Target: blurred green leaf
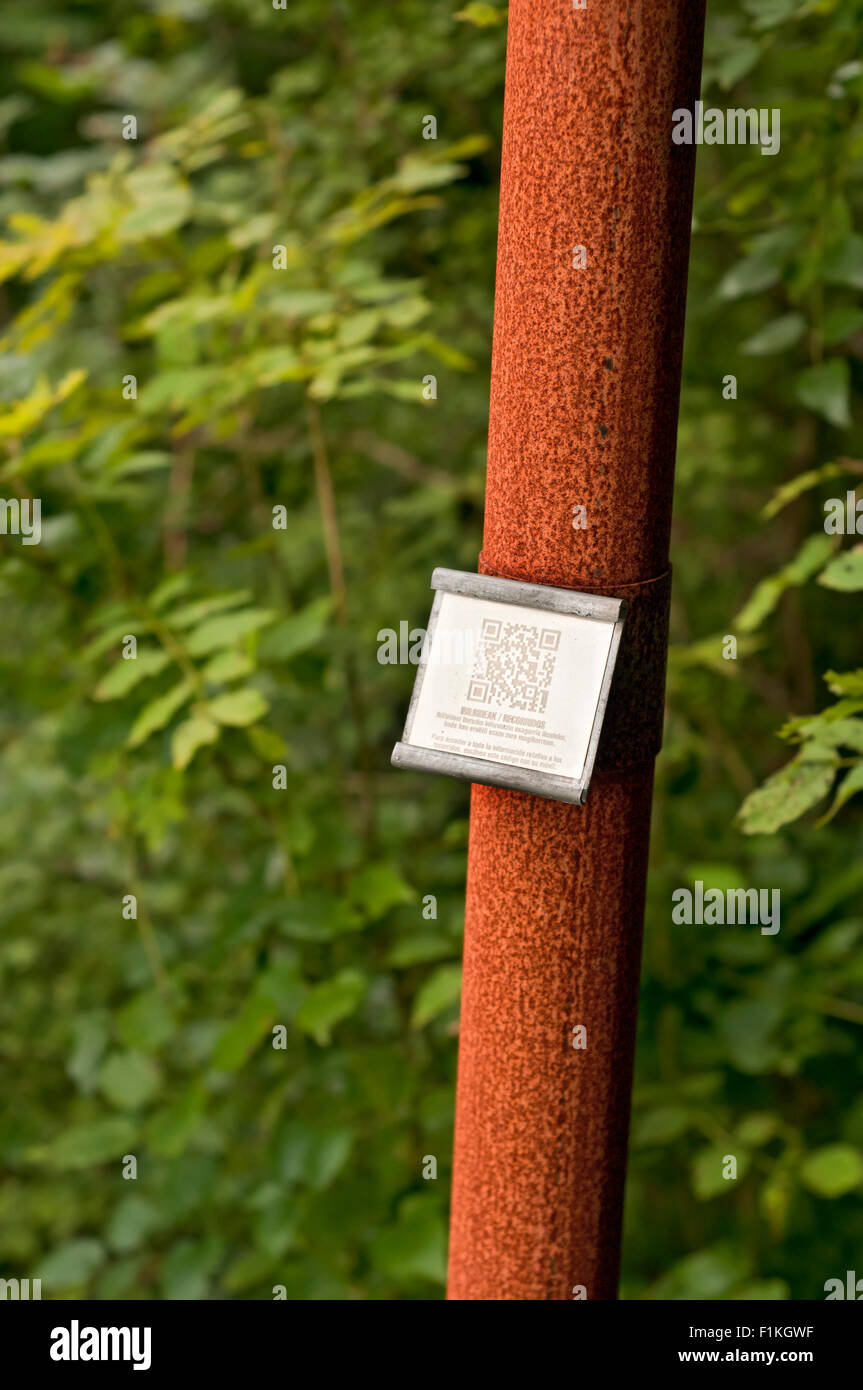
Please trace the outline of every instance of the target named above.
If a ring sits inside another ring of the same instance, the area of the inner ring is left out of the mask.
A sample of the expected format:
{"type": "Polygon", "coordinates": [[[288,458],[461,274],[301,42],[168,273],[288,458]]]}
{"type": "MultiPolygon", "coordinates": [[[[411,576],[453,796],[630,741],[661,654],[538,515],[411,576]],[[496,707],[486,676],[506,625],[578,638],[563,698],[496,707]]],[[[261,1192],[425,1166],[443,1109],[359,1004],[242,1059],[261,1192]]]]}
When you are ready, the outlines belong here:
{"type": "Polygon", "coordinates": [[[289,1121],[283,1128],[279,1137],[277,1165],[281,1181],[289,1185],[304,1183],[321,1192],[329,1187],[344,1168],[351,1154],[356,1136],[350,1128],[334,1128],[311,1126],[298,1121],[289,1121]]]}
{"type": "Polygon", "coordinates": [[[832,1199],[843,1196],[863,1184],[863,1155],[856,1149],[840,1143],[819,1148],[807,1156],[800,1168],[800,1176],[803,1183],[818,1196],[832,1199]]]}
{"type": "Polygon", "coordinates": [[[421,1028],[458,1001],[460,997],[462,977],[461,965],[441,965],[430,974],[420,987],[415,997],[411,1018],[413,1028],[421,1028]]]}
{"type": "Polygon", "coordinates": [[[837,428],[846,428],[851,425],[850,402],[850,372],[848,364],[844,359],[832,358],[827,362],[805,369],[796,376],[796,394],[801,403],[821,416],[837,428]]]}
{"type": "Polygon", "coordinates": [[[218,616],[205,621],[193,630],[187,641],[187,648],[191,656],[201,657],[230,646],[272,622],[276,616],[271,610],[255,609],[246,609],[239,612],[218,616]]]}
{"type": "Polygon", "coordinates": [[[175,1015],[157,988],[137,994],[116,1014],[116,1027],[119,1038],[133,1051],[144,1052],[158,1049],[174,1035],[176,1027],[175,1015]]]}
{"type": "Polygon", "coordinates": [[[153,1061],[144,1054],[130,1051],[113,1053],[106,1061],[100,1073],[99,1085],[104,1096],[113,1106],[124,1109],[136,1109],[150,1101],[160,1086],[159,1071],[153,1061]]]}
{"type": "Polygon", "coordinates": [[[481,28],[498,25],[506,22],[506,11],[487,3],[481,3],[477,0],[472,1],[462,9],[455,12],[454,18],[481,28]]]}
{"type": "Polygon", "coordinates": [[[130,692],[137,684],[161,672],[169,663],[169,656],[162,651],[144,650],[135,658],[121,659],[99,683],[92,694],[94,699],[104,701],[121,698],[130,692]]]}
{"type": "Polygon", "coordinates": [[[848,233],[833,251],[828,260],[825,271],[825,278],[829,283],[848,286],[857,290],[863,290],[863,236],[856,233],[848,233]]]}
{"type": "Polygon", "coordinates": [[[169,1300],[200,1301],[206,1297],[210,1280],[223,1254],[224,1242],[219,1236],[214,1235],[202,1240],[182,1240],[172,1246],[162,1264],[160,1286],[162,1298],[169,1300]]]}
{"type": "Polygon", "coordinates": [[[819,576],[818,582],[826,588],[844,592],[852,592],[863,588],[863,545],[842,552],[834,557],[819,576]]]}
{"type": "Polygon", "coordinates": [[[332,601],[329,597],[314,600],[301,612],[280,620],[261,637],[260,653],[262,660],[287,661],[297,654],[314,646],[320,640],[326,629],[327,621],[332,610],[332,601]]]}
{"type": "Polygon", "coordinates": [[[112,1250],[124,1253],[139,1249],[160,1226],[160,1213],[152,1201],[135,1193],[130,1193],[119,1201],[113,1212],[107,1227],[106,1238],[112,1250]]]}
{"type": "Polygon", "coordinates": [[[394,1225],[380,1231],[373,1245],[373,1258],[376,1265],[400,1281],[417,1279],[442,1284],[445,1278],[445,1237],[442,1217],[438,1203],[432,1196],[417,1194],[405,1198],[400,1205],[397,1219],[394,1225]]]}
{"type": "Polygon", "coordinates": [[[208,718],[195,714],[178,726],[172,738],[172,765],[181,772],[187,768],[200,748],[214,743],[218,740],[220,732],[218,725],[208,718]]]}
{"type": "Polygon", "coordinates": [[[98,1240],[91,1238],[79,1238],[65,1242],[48,1253],[40,1263],[40,1275],[45,1289],[48,1294],[86,1284],[103,1263],[105,1256],[104,1248],[98,1240]]]}
{"type": "Polygon", "coordinates": [[[729,270],[721,279],[717,292],[722,300],[733,300],[771,288],[780,279],[781,261],[772,253],[756,253],[744,258],[729,270]]]}
{"type": "Polygon", "coordinates": [[[738,1147],[738,1152],[729,1153],[727,1148],[714,1146],[700,1151],[693,1160],[692,1177],[693,1191],[700,1200],[709,1199],[733,1189],[743,1177],[748,1166],[748,1156],[744,1150],[738,1147]],[[726,1177],[725,1173],[730,1171],[729,1157],[735,1158],[737,1167],[735,1178],[726,1177]]]}
{"type": "Polygon", "coordinates": [[[138,715],[128,736],[127,743],[130,748],[140,747],[146,740],[166,726],[178,711],[193,695],[195,688],[194,682],[186,678],[164,695],[158,697],[146,705],[138,715]]]}
{"type": "Polygon", "coordinates": [[[209,716],[218,724],[233,727],[245,727],[263,718],[269,710],[269,705],[262,695],[253,687],[246,687],[217,697],[207,702],[206,709],[209,716]]]}
{"type": "Polygon", "coordinates": [[[741,347],[741,352],[753,356],[765,356],[785,351],[799,341],[806,329],[806,322],[803,316],[797,313],[789,313],[772,321],[744,342],[741,347]]]}
{"type": "Polygon", "coordinates": [[[108,1118],[66,1128],[49,1149],[49,1159],[54,1166],[64,1169],[81,1169],[110,1160],[119,1160],[132,1144],[136,1130],[134,1125],[124,1118],[108,1118]]]}
{"type": "Polygon", "coordinates": [[[807,538],[793,559],[779,571],[760,582],[741,611],[736,616],[734,623],[737,630],[744,633],[754,632],[774,610],[783,594],[790,588],[804,583],[820,569],[833,551],[832,537],[822,533],[807,538]]]}
{"type": "Polygon", "coordinates": [[[295,1017],[296,1026],[311,1036],[322,1046],[330,1042],[333,1028],[355,1012],[366,993],[367,979],[361,971],[346,967],[331,978],[311,988],[295,1017]]]}
{"type": "Polygon", "coordinates": [[[806,757],[798,756],[770,777],[746,798],[740,810],[739,817],[743,832],[750,835],[774,833],[779,827],[797,818],[825,797],[831,789],[836,773],[836,757],[825,749],[822,755],[806,757]]]}

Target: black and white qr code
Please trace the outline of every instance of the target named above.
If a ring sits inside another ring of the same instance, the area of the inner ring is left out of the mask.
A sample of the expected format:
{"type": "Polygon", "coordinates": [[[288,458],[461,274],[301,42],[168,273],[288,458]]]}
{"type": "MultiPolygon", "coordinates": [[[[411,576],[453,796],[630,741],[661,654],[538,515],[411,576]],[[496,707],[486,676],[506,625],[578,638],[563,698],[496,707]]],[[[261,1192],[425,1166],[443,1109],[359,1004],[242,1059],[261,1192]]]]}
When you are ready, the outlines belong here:
{"type": "Polygon", "coordinates": [[[545,710],[555,670],[561,634],[560,629],[540,627],[533,624],[484,619],[468,688],[467,701],[475,703],[504,706],[530,713],[540,713],[545,710]]]}

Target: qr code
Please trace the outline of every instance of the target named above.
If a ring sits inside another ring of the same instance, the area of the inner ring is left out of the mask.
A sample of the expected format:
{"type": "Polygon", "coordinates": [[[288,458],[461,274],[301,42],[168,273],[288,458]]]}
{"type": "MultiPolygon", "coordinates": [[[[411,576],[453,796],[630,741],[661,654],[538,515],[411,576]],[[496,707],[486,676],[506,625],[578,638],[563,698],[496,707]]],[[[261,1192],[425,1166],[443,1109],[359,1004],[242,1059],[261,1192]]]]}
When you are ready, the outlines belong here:
{"type": "Polygon", "coordinates": [[[559,629],[538,627],[532,624],[485,619],[468,688],[467,701],[481,704],[501,705],[531,713],[542,713],[545,709],[554,674],[561,634],[559,629]]]}

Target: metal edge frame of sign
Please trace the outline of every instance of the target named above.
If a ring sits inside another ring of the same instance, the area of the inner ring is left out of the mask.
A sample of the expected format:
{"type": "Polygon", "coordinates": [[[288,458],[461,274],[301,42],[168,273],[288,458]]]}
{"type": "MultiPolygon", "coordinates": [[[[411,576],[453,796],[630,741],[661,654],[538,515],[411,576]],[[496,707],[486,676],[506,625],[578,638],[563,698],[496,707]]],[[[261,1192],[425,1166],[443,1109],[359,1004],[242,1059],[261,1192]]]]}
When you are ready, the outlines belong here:
{"type": "Polygon", "coordinates": [[[514,790],[564,802],[583,804],[587,795],[607,704],[627,607],[625,600],[548,586],[437,567],[433,572],[430,586],[436,592],[401,741],[395,744],[391,759],[393,766],[434,772],[477,783],[514,790]],[[613,623],[613,631],[581,777],[576,779],[412,745],[409,741],[444,592],[613,623]]]}

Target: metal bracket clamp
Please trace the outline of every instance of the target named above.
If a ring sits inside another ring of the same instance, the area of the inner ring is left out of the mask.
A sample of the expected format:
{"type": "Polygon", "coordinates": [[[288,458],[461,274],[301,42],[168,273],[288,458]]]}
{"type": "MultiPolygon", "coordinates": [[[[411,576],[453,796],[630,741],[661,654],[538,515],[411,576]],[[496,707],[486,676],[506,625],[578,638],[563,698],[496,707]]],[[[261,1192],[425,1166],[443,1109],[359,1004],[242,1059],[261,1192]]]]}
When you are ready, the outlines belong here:
{"type": "MultiPolygon", "coordinates": [[[[627,611],[595,762],[595,771],[618,771],[652,761],[662,748],[672,571],[670,567],[663,575],[639,583],[597,587],[579,583],[571,586],[578,591],[626,600],[627,611]]],[[[485,563],[481,553],[477,569],[482,573],[514,579],[524,577],[505,573],[485,563]]]]}
{"type": "Polygon", "coordinates": [[[671,584],[671,570],[647,582],[602,591],[608,595],[625,599],[629,608],[597,755],[598,770],[617,771],[653,760],[661,749],[663,737],[671,584]]]}

